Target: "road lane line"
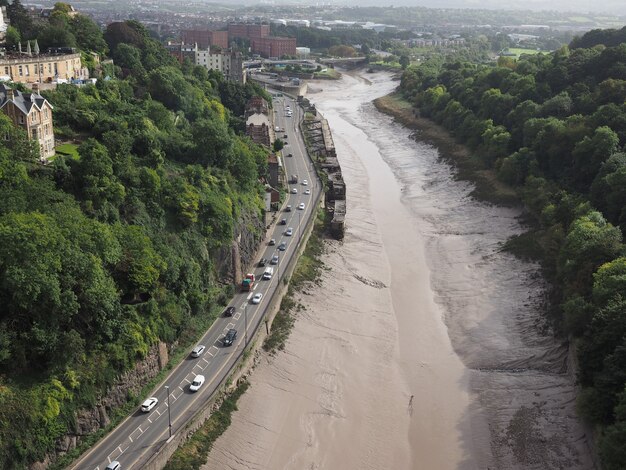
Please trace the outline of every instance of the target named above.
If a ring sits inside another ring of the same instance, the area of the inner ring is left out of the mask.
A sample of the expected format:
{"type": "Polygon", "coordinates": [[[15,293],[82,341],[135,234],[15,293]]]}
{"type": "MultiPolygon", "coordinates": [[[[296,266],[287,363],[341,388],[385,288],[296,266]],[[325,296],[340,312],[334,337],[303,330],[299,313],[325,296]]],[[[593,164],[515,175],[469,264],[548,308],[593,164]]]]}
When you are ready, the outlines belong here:
{"type": "Polygon", "coordinates": [[[211,347],[208,352],[209,356],[210,354],[212,358],[213,357],[219,352],[219,348],[215,347],[216,346],[211,346],[211,347]]]}
{"type": "Polygon", "coordinates": [[[241,316],[241,312],[238,312],[233,316],[234,320],[238,320],[241,316]]]}
{"type": "Polygon", "coordinates": [[[252,295],[253,297],[253,292],[252,292],[246,297],[248,301],[250,298],[251,300],[252,295]]]}

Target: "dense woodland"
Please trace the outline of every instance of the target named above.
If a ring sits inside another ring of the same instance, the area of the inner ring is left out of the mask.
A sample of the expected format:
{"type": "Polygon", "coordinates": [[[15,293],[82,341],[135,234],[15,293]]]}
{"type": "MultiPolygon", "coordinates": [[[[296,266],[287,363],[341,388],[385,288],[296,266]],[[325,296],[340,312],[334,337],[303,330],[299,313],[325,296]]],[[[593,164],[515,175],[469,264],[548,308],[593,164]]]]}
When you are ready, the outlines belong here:
{"type": "MultiPolygon", "coordinates": [[[[267,152],[238,133],[245,100],[265,92],[251,85],[242,86],[224,82],[220,75],[186,64],[181,67],[137,22],[112,23],[94,44],[96,50],[108,50],[117,67],[93,86],[60,85],[56,91],[42,93],[53,104],[56,139],[77,142],[77,155],[59,156],[45,166],[38,163],[38,149],[0,113],[0,132],[10,138],[0,140],[0,393],[0,469],[22,468],[54,449],[54,440],[73,427],[76,408],[93,405],[120,373],[132,367],[157,342],[193,341],[195,318],[208,318],[228,297],[232,288],[221,279],[216,260],[220,251],[228,253],[242,213],[247,220],[260,219],[262,206],[260,177],[266,174],[267,152]]],[[[52,21],[78,23],[62,13],[62,4],[52,21]]],[[[26,29],[16,31],[21,37],[32,38],[38,29],[26,29]]],[[[242,229],[261,231],[250,224],[242,229]]],[[[87,38],[76,35],[78,45],[87,38]]]]}
{"type": "Polygon", "coordinates": [[[421,115],[440,123],[478,156],[485,167],[494,169],[501,180],[515,186],[538,227],[516,243],[539,256],[553,284],[554,319],[558,329],[572,340],[579,359],[580,413],[600,430],[599,449],[605,470],[623,469],[626,456],[626,252],[623,241],[626,223],[626,44],[622,43],[622,31],[594,31],[552,54],[523,56],[519,61],[502,57],[496,66],[474,65],[470,63],[432,61],[408,68],[403,74],[401,88],[404,96],[413,102],[421,115]]]}

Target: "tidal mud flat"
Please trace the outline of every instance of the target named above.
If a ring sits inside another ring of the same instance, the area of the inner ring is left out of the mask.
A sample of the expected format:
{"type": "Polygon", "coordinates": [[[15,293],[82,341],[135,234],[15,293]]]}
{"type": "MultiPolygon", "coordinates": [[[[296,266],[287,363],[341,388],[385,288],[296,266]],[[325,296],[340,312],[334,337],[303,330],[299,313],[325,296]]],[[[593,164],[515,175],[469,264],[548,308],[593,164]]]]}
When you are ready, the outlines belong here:
{"type": "Polygon", "coordinates": [[[585,432],[575,416],[575,382],[568,367],[568,348],[554,337],[542,315],[545,287],[537,265],[518,260],[500,248],[509,237],[523,231],[518,221],[519,209],[497,207],[471,198],[472,184],[455,180],[452,168],[440,159],[436,147],[410,138],[412,132],[376,110],[370,100],[390,93],[396,85],[386,73],[360,75],[356,73],[324,84],[324,90],[311,98],[329,122],[348,191],[345,241],[328,241],[321,284],[299,294],[302,307],[285,351],[264,358],[251,377],[251,388],[240,400],[230,428],[215,444],[205,468],[312,469],[356,468],[361,469],[594,469],[585,432]]]}

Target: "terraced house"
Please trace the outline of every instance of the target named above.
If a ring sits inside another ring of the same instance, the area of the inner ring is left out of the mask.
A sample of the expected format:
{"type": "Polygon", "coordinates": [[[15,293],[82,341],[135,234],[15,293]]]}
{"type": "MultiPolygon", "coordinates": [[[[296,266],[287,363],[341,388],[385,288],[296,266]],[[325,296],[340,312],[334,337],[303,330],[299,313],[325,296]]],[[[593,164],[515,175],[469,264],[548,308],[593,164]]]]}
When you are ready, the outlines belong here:
{"type": "Polygon", "coordinates": [[[52,114],[53,108],[51,104],[37,92],[27,93],[22,93],[3,84],[0,87],[0,109],[12,120],[15,125],[24,129],[27,134],[29,139],[38,141],[40,150],[40,156],[42,160],[46,160],[55,154],[55,144],[52,114]]]}

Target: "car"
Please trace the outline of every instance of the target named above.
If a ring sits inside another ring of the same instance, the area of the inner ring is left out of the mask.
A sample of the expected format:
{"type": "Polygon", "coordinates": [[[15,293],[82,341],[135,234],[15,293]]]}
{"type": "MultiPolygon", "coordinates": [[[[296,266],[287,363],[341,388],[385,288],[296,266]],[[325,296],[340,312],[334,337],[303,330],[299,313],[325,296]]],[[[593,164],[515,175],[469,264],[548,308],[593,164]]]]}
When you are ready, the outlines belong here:
{"type": "Polygon", "coordinates": [[[145,413],[146,413],[152,410],[158,403],[158,398],[154,397],[150,397],[143,402],[141,406],[141,411],[145,413]]]}
{"type": "Polygon", "coordinates": [[[105,469],[106,470],[121,470],[121,464],[117,461],[113,461],[107,465],[105,469]]]}
{"type": "Polygon", "coordinates": [[[285,232],[284,234],[287,236],[292,236],[293,234],[293,228],[289,227],[285,232]]]}
{"type": "Polygon", "coordinates": [[[259,261],[258,266],[261,267],[267,266],[266,265],[268,261],[266,258],[261,258],[259,261]]]}
{"type": "Polygon", "coordinates": [[[284,134],[283,138],[286,138],[284,139],[288,138],[288,134],[284,134]]]}
{"type": "Polygon", "coordinates": [[[287,243],[283,242],[278,245],[278,250],[281,251],[285,251],[286,249],[286,244],[287,243]]]}
{"type": "Polygon", "coordinates": [[[292,117],[292,114],[290,113],[288,113],[287,112],[286,117],[292,117]]]}
{"type": "Polygon", "coordinates": [[[304,186],[307,186],[308,184],[308,182],[305,178],[302,182],[303,187],[304,186]]]}
{"type": "Polygon", "coordinates": [[[205,381],[205,377],[202,375],[196,375],[196,376],[192,382],[189,387],[190,391],[194,392],[198,391],[205,381]]]}
{"type": "Polygon", "coordinates": [[[252,297],[251,302],[254,304],[258,304],[261,302],[263,295],[262,293],[257,293],[252,297]]]}
{"type": "Polygon", "coordinates": [[[273,257],[271,259],[270,264],[275,265],[277,265],[279,261],[279,256],[277,255],[273,255],[273,257]]]}
{"type": "Polygon", "coordinates": [[[292,208],[292,206],[291,205],[287,205],[285,209],[286,212],[291,212],[292,208]]]}
{"type": "Polygon", "coordinates": [[[225,317],[232,317],[235,312],[235,307],[231,306],[230,306],[225,309],[224,314],[225,317]]]}
{"type": "Polygon", "coordinates": [[[305,209],[305,205],[304,203],[300,203],[298,206],[299,211],[300,210],[304,210],[305,209]]]}
{"type": "Polygon", "coordinates": [[[282,220],[281,218],[280,225],[286,225],[287,223],[287,221],[284,217],[282,220]]]}
{"type": "Polygon", "coordinates": [[[223,345],[228,346],[232,345],[237,336],[237,330],[235,329],[229,329],[226,334],[223,340],[223,345]]]}
{"type": "Polygon", "coordinates": [[[310,195],[311,193],[310,189],[306,189],[304,192],[305,195],[310,195]]]}
{"type": "Polygon", "coordinates": [[[271,240],[270,238],[269,244],[270,246],[274,246],[276,243],[276,241],[273,237],[271,240]]]}
{"type": "Polygon", "coordinates": [[[196,346],[192,349],[191,356],[196,358],[200,356],[205,350],[207,348],[203,345],[200,344],[196,346]]]}
{"type": "Polygon", "coordinates": [[[294,186],[291,190],[292,195],[293,194],[297,194],[298,193],[298,189],[295,187],[294,186]]]}
{"type": "Polygon", "coordinates": [[[287,157],[293,157],[292,153],[288,153],[290,154],[287,154],[287,157]]]}

